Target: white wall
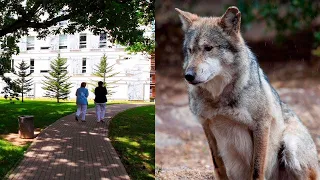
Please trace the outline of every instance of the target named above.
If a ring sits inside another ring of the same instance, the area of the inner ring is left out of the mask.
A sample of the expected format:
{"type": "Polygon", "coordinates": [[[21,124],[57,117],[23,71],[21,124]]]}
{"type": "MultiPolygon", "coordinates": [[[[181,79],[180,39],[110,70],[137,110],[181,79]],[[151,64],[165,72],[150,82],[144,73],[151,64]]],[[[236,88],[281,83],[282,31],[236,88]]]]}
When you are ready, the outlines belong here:
{"type": "MultiPolygon", "coordinates": [[[[62,58],[67,58],[68,72],[71,77],[69,81],[73,84],[70,95],[70,98],[75,98],[76,89],[80,86],[81,82],[89,82],[93,79],[100,80],[91,75],[96,64],[100,63],[100,58],[106,53],[108,64],[114,64],[114,72],[120,72],[117,76],[110,78],[110,81],[119,80],[114,86],[118,86],[112,90],[116,91],[110,99],[137,100],[149,100],[150,92],[150,58],[140,54],[134,55],[130,55],[125,52],[123,47],[112,46],[112,48],[108,48],[108,45],[112,45],[111,42],[107,41],[107,48],[99,48],[99,36],[95,36],[91,32],[85,31],[87,34],[87,48],[83,49],[79,49],[79,33],[72,35],[68,35],[68,48],[59,50],[59,36],[49,36],[43,40],[35,40],[35,50],[27,50],[27,37],[22,37],[19,43],[20,51],[21,51],[19,55],[13,56],[15,67],[23,60],[28,64],[30,63],[30,59],[34,59],[34,73],[29,77],[33,77],[34,85],[33,91],[28,94],[36,96],[34,97],[44,97],[45,92],[42,88],[41,82],[45,79],[43,76],[49,73],[40,73],[41,70],[50,70],[50,62],[56,58],[59,52],[62,58]],[[82,73],[82,58],[86,58],[86,73],[82,73]],[[50,49],[46,50],[41,50],[40,47],[50,44],[50,49]]],[[[5,75],[14,79],[16,78],[13,74],[9,73],[5,75]]],[[[0,82],[0,90],[2,90],[5,85],[3,82],[0,82]]],[[[30,32],[29,36],[36,36],[36,32],[30,32]]],[[[91,92],[89,98],[94,98],[94,94],[91,92]]]]}

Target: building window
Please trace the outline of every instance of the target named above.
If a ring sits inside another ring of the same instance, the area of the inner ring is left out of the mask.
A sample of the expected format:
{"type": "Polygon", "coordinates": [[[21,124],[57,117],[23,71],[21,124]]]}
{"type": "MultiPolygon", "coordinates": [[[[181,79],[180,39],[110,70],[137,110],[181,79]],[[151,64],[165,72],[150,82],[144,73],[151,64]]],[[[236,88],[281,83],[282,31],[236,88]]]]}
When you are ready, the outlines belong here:
{"type": "Polygon", "coordinates": [[[86,34],[80,34],[80,46],[79,44],[80,50],[82,48],[86,48],[87,38],[86,34]]]}
{"type": "Polygon", "coordinates": [[[48,37],[44,39],[39,42],[40,46],[40,50],[46,50],[50,49],[50,48],[51,44],[50,46],[51,42],[50,41],[52,40],[48,37]]]}
{"type": "Polygon", "coordinates": [[[99,48],[103,48],[106,47],[106,33],[101,33],[100,35],[99,48]]]}
{"type": "Polygon", "coordinates": [[[82,61],[82,73],[86,73],[86,58],[83,58],[82,61]]]}
{"type": "Polygon", "coordinates": [[[35,38],[35,36],[27,36],[27,50],[34,50],[35,38]]]}
{"type": "Polygon", "coordinates": [[[59,49],[67,49],[67,35],[59,35],[59,49]]]}
{"type": "Polygon", "coordinates": [[[34,71],[34,59],[30,59],[30,73],[33,73],[34,71]]]}

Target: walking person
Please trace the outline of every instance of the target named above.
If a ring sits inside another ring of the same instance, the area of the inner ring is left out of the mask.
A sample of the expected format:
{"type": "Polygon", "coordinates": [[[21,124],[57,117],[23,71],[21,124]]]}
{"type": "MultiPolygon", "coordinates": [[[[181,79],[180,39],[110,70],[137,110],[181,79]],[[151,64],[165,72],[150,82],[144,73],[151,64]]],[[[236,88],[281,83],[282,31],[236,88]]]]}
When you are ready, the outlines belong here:
{"type": "Polygon", "coordinates": [[[78,121],[81,114],[81,121],[83,122],[87,121],[85,119],[87,108],[88,103],[87,98],[89,94],[88,89],[84,87],[86,87],[86,83],[84,82],[82,82],[81,85],[81,87],[77,89],[76,94],[77,97],[76,102],[77,106],[77,110],[75,118],[78,121]]]}
{"type": "Polygon", "coordinates": [[[98,87],[95,88],[95,100],[94,98],[95,104],[95,108],[96,112],[97,122],[104,122],[104,119],[106,111],[106,105],[107,99],[106,94],[107,96],[107,90],[105,86],[103,86],[103,82],[101,81],[98,82],[98,87]]]}

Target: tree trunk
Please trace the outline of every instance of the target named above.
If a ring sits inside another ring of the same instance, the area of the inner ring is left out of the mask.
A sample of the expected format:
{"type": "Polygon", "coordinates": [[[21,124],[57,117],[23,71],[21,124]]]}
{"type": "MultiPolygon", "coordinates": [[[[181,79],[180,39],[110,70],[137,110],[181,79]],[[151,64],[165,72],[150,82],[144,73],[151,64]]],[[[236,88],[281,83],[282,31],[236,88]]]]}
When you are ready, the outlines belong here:
{"type": "Polygon", "coordinates": [[[57,99],[57,103],[59,103],[59,99],[60,95],[59,92],[59,88],[57,88],[57,97],[56,95],[57,99]]]}
{"type": "Polygon", "coordinates": [[[22,91],[22,104],[23,102],[23,97],[24,93],[23,84],[22,82],[22,89],[21,87],[22,91]]]}

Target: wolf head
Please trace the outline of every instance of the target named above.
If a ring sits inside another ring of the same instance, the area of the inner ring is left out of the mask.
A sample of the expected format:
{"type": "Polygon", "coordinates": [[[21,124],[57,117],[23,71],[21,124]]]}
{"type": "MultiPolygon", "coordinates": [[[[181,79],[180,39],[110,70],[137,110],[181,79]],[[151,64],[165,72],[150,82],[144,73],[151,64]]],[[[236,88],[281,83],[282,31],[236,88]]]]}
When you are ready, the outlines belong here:
{"type": "Polygon", "coordinates": [[[229,7],[225,13],[220,17],[200,17],[194,14],[177,9],[176,10],[179,14],[182,24],[182,28],[185,33],[185,38],[183,48],[185,59],[183,67],[185,71],[185,78],[191,85],[196,85],[205,83],[215,78],[221,78],[221,76],[233,76],[236,71],[235,68],[239,66],[239,61],[237,57],[243,49],[244,42],[240,34],[241,14],[237,7],[229,7]]]}

